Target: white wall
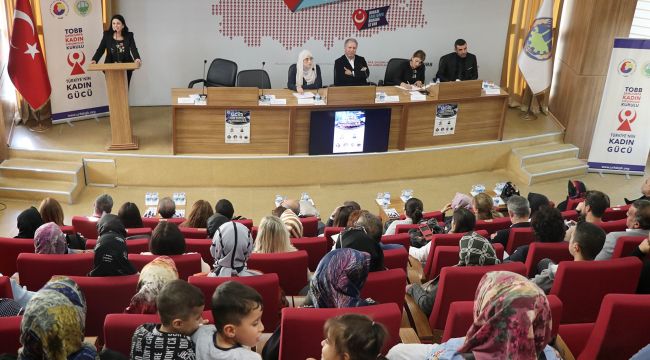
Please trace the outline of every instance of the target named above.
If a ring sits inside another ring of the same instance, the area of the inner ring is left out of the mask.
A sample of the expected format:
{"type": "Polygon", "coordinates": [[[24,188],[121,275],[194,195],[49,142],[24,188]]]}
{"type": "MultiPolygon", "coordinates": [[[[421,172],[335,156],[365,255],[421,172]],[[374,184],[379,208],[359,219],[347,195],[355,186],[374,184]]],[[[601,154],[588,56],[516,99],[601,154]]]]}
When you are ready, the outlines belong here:
{"type": "Polygon", "coordinates": [[[264,60],[274,88],[286,87],[288,65],[294,62],[302,48],[310,49],[323,72],[324,84],[333,83],[332,69],[334,60],[342,55],[343,39],[355,36],[359,41],[358,54],[364,56],[370,64],[371,82],[383,79],[386,61],[393,57],[408,58],[416,49],[424,49],[431,64],[427,69],[427,81],[435,75],[439,57],[453,50],[453,43],[458,37],[468,40],[469,50],[478,57],[480,79],[499,82],[511,5],[511,0],[349,0],[292,13],[284,10],[282,0],[187,0],[183,1],[161,0],[113,0],[113,10],[124,15],[128,26],[134,33],[144,66],[134,74],[130,91],[131,105],[170,105],[171,88],[186,87],[189,82],[202,76],[204,58],[210,63],[217,56],[238,62],[239,70],[260,68],[264,60]],[[391,4],[388,14],[389,27],[358,31],[351,21],[352,10],[359,8],[368,9],[391,4]],[[268,31],[279,26],[286,32],[301,31],[308,35],[316,29],[326,29],[325,36],[334,41],[329,49],[325,42],[311,37],[301,46],[283,45],[268,31]],[[232,9],[239,6],[237,21],[241,22],[240,33],[257,29],[263,34],[258,46],[255,41],[236,34],[231,37],[232,28],[222,23],[223,15],[213,15],[216,6],[232,9]],[[344,14],[338,21],[331,20],[337,13],[344,14]],[[422,25],[409,25],[417,19],[422,25]]]}

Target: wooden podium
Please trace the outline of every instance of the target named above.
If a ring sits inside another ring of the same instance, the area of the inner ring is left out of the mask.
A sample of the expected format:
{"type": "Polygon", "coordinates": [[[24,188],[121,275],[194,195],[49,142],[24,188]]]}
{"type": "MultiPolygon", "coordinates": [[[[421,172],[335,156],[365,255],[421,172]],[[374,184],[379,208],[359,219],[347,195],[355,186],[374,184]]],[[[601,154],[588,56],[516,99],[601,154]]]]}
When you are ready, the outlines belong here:
{"type": "Polygon", "coordinates": [[[106,150],[130,150],[139,148],[137,137],[133,136],[129,113],[128,85],[127,80],[126,71],[139,68],[138,63],[105,63],[103,64],[91,64],[87,67],[89,71],[104,71],[106,80],[107,92],[109,103],[109,107],[111,130],[111,141],[106,150]]]}

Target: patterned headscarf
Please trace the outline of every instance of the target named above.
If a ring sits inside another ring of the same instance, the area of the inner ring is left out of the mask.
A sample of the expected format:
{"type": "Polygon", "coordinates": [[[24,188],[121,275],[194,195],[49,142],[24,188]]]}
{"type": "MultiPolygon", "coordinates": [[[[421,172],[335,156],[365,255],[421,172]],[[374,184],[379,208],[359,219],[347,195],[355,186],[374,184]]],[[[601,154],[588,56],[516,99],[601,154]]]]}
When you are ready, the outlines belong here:
{"type": "Polygon", "coordinates": [[[249,229],[244,225],[237,222],[231,221],[221,225],[214,236],[210,250],[212,255],[215,260],[213,273],[217,276],[222,277],[227,277],[235,275],[244,275],[246,272],[246,263],[252,251],[253,241],[251,237],[249,229]]]}
{"type": "Polygon", "coordinates": [[[451,206],[453,210],[455,210],[459,208],[464,208],[470,210],[472,210],[472,206],[473,198],[465,194],[461,193],[456,193],[453,199],[452,198],[451,206]]]}
{"type": "Polygon", "coordinates": [[[65,236],[58,225],[53,222],[49,222],[42,225],[35,231],[34,237],[35,253],[40,254],[67,254],[67,245],[65,236]]]}
{"type": "Polygon", "coordinates": [[[20,341],[23,347],[19,351],[18,359],[22,360],[33,359],[40,359],[63,360],[67,359],[76,360],[96,359],[97,354],[94,345],[83,343],[86,313],[86,303],[82,292],[75,282],[66,277],[55,277],[36,293],[27,305],[21,324],[21,334],[20,341]]]}
{"type": "Polygon", "coordinates": [[[32,206],[20,213],[17,219],[17,227],[19,232],[15,238],[21,238],[32,239],[37,228],[43,224],[40,214],[36,208],[32,206]]]}
{"type": "Polygon", "coordinates": [[[458,266],[478,266],[499,264],[500,260],[497,258],[495,250],[490,242],[475,232],[470,232],[463,236],[460,241],[459,261],[458,266]]]}
{"type": "Polygon", "coordinates": [[[164,256],[159,256],[145,266],[140,273],[137,288],[138,292],[134,295],[125,311],[126,313],[155,314],[157,311],[156,298],[164,286],[168,283],[179,278],[177,270],[174,261],[170,257],[164,256]]]}
{"type": "Polygon", "coordinates": [[[281,214],[280,218],[289,232],[291,238],[298,238],[302,237],[303,233],[303,227],[298,216],[291,210],[287,209],[281,214]]]}
{"type": "Polygon", "coordinates": [[[322,258],[310,282],[310,288],[309,295],[315,308],[341,308],[365,306],[369,304],[361,298],[361,290],[366,282],[369,270],[370,259],[369,254],[348,248],[343,248],[331,251],[322,258]]]}
{"type": "Polygon", "coordinates": [[[550,306],[544,292],[529,280],[521,275],[504,271],[488,272],[484,275],[478,287],[474,304],[474,321],[467,334],[463,345],[457,352],[466,353],[472,352],[476,360],[489,359],[536,359],[551,339],[551,331],[552,323],[550,306]]]}

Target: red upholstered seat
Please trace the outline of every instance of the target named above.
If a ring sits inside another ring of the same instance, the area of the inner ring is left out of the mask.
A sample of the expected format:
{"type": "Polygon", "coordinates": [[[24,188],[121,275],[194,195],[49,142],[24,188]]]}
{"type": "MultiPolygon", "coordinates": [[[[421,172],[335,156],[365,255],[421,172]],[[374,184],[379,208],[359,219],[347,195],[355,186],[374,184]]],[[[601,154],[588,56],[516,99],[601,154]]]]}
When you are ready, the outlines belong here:
{"type": "Polygon", "coordinates": [[[202,256],[203,261],[210,265],[214,264],[214,259],[210,251],[210,248],[212,243],[212,239],[202,238],[195,239],[193,238],[185,238],[186,248],[186,252],[191,253],[198,253],[202,256]]]}
{"type": "Polygon", "coordinates": [[[600,222],[594,223],[600,227],[607,233],[618,231],[625,231],[627,227],[627,219],[626,218],[613,221],[600,222]]]}
{"type": "Polygon", "coordinates": [[[201,228],[179,227],[181,228],[179,228],[181,232],[186,239],[204,239],[208,238],[207,229],[203,228],[201,228]]]}
{"type": "Polygon", "coordinates": [[[567,210],[567,211],[563,211],[562,210],[561,215],[564,220],[570,220],[577,221],[579,216],[576,210],[567,210]]]}
{"type": "Polygon", "coordinates": [[[407,234],[410,229],[418,229],[420,225],[418,224],[400,224],[395,227],[395,234],[407,234]]]}
{"type": "Polygon", "coordinates": [[[531,244],[536,238],[532,227],[526,227],[522,228],[510,228],[509,235],[506,247],[506,251],[511,254],[520,246],[531,244]]]}
{"type": "Polygon", "coordinates": [[[635,292],[637,287],[642,265],[641,261],[633,256],[625,258],[600,261],[566,261],[559,264],[555,278],[550,294],[558,296],[562,301],[564,306],[562,318],[563,323],[586,323],[595,321],[603,298],[606,294],[615,293],[629,294],[635,292]]]}
{"type": "Polygon", "coordinates": [[[595,323],[576,323],[574,324],[561,324],[559,330],[559,334],[561,335],[562,339],[567,346],[570,350],[573,355],[577,357],[582,351],[594,327],[595,323]]]}
{"type": "Polygon", "coordinates": [[[527,254],[526,263],[525,261],[528,277],[533,278],[537,270],[537,265],[541,259],[550,258],[555,264],[559,264],[562,261],[572,261],[573,258],[569,251],[569,242],[564,241],[557,243],[549,243],[533,242],[530,246],[527,254]]]}
{"type": "Polygon", "coordinates": [[[294,252],[283,253],[263,254],[255,253],[251,255],[248,261],[248,268],[258,270],[264,273],[275,273],[278,275],[280,286],[284,290],[286,295],[298,295],[301,289],[307,285],[307,272],[309,260],[307,252],[299,250],[294,252]]]}
{"type": "Polygon", "coordinates": [[[61,231],[65,234],[74,234],[75,232],[74,226],[70,225],[62,225],[64,226],[60,226],[61,231]]]}
{"type": "Polygon", "coordinates": [[[138,254],[142,252],[146,252],[149,251],[149,245],[150,239],[148,238],[140,238],[136,239],[132,239],[126,240],[127,249],[128,253],[138,254]]]}
{"type": "Polygon", "coordinates": [[[371,298],[380,304],[393,303],[397,304],[401,312],[404,308],[405,296],[405,290],[407,282],[406,272],[402,269],[390,269],[387,270],[369,273],[366,282],[362,288],[361,297],[364,298],[371,298]]]}
{"type": "Polygon", "coordinates": [[[425,212],[421,215],[423,215],[423,219],[426,220],[433,218],[434,218],[439,222],[443,222],[444,220],[442,212],[438,211],[432,211],[430,212],[425,212]]]}
{"type": "Polygon", "coordinates": [[[150,218],[144,218],[143,216],[142,220],[143,226],[151,228],[153,230],[158,225],[159,219],[154,217],[150,218]]]}
{"type": "Polygon", "coordinates": [[[11,286],[10,277],[6,276],[0,276],[0,298],[13,298],[13,292],[11,286]]]}
{"type": "Polygon", "coordinates": [[[262,296],[264,309],[262,316],[262,321],[266,332],[273,332],[278,325],[280,320],[280,297],[280,293],[279,280],[277,274],[272,273],[257,276],[235,277],[221,277],[191,276],[188,280],[189,283],[198,287],[204,293],[205,303],[205,309],[210,311],[212,297],[217,287],[222,284],[228,281],[236,281],[249,286],[255,289],[262,296]]]}
{"type": "Polygon", "coordinates": [[[429,317],[429,322],[431,329],[443,329],[446,321],[449,310],[449,306],[455,301],[464,301],[473,300],[479,283],[484,274],[491,271],[511,271],[525,276],[525,267],[523,263],[517,262],[486,266],[452,267],[446,267],[441,270],[434,306],[429,317]]]}
{"type": "Polygon", "coordinates": [[[403,248],[395,248],[397,249],[383,250],[384,256],[384,267],[388,269],[402,269],[406,271],[409,260],[408,256],[408,252],[403,248]]]}
{"type": "Polygon", "coordinates": [[[622,236],[617,239],[613,253],[612,258],[619,258],[629,256],[633,252],[635,248],[637,248],[642,241],[648,237],[641,236],[622,236]]]}
{"type": "Polygon", "coordinates": [[[26,286],[28,290],[35,291],[39,290],[44,284],[48,282],[53,275],[85,276],[93,269],[94,253],[72,254],[61,255],[41,254],[23,253],[18,256],[16,264],[20,277],[20,284],[26,286]]]}
{"type": "MultiPolygon", "coordinates": [[[[431,268],[433,272],[427,277],[432,279],[439,275],[442,268],[459,264],[459,258],[460,246],[436,246],[434,251],[433,264],[431,268]]],[[[498,243],[492,244],[495,251],[497,257],[501,260],[503,259],[504,250],[502,245],[498,243]]]]}
{"type": "Polygon", "coordinates": [[[314,216],[315,217],[311,217],[299,218],[299,219],[302,224],[303,228],[303,237],[314,237],[318,236],[318,218],[314,216]]]}
{"type": "Polygon", "coordinates": [[[186,221],[186,219],[184,218],[173,218],[165,220],[171,223],[175,223],[173,224],[179,225],[186,221]]]}
{"type": "Polygon", "coordinates": [[[144,236],[149,235],[149,237],[152,233],[152,229],[148,227],[144,227],[140,228],[127,228],[126,231],[127,233],[127,237],[134,236],[144,236]]]}
{"type": "Polygon", "coordinates": [[[410,235],[407,233],[404,234],[386,235],[381,236],[381,242],[384,244],[399,244],[403,246],[406,249],[407,253],[410,247],[410,235]]]}
{"type": "Polygon", "coordinates": [[[22,319],[22,316],[13,316],[11,317],[2,317],[0,321],[0,343],[0,354],[17,354],[18,350],[21,346],[20,341],[21,330],[20,327],[22,319]]]}
{"type": "Polygon", "coordinates": [[[116,313],[123,313],[136,291],[139,275],[135,274],[127,276],[99,277],[71,276],[70,278],[77,283],[82,290],[86,300],[87,308],[85,336],[102,336],[104,320],[107,314],[116,313]]]}
{"type": "Polygon", "coordinates": [[[505,229],[511,226],[511,219],[508,217],[502,217],[500,218],[496,218],[488,220],[478,220],[476,223],[475,230],[486,230],[489,235],[498,231],[498,230],[505,229]]]}
{"type": "Polygon", "coordinates": [[[103,325],[104,335],[104,347],[120,353],[128,357],[130,356],[131,343],[132,337],[138,326],[147,323],[160,323],[160,317],[156,314],[108,314],[105,318],[103,325]]]}
{"type": "Polygon", "coordinates": [[[328,241],[328,248],[331,249],[334,243],[333,238],[332,240],[332,235],[337,234],[338,234],[345,228],[341,227],[325,227],[324,230],[324,236],[328,241]]]}
{"type": "MultiPolygon", "coordinates": [[[[433,259],[435,252],[435,246],[459,246],[459,242],[461,238],[466,234],[464,233],[453,233],[451,234],[435,234],[432,238],[428,256],[423,271],[423,277],[428,280],[430,280],[434,277],[431,277],[434,271],[433,266],[433,259]]],[[[488,235],[486,230],[477,231],[478,234],[486,238],[488,235]]]]}
{"type": "Polygon", "coordinates": [[[98,239],[97,223],[99,219],[95,217],[77,216],[72,216],[72,224],[74,231],[82,234],[86,238],[98,239]]]}
{"type": "Polygon", "coordinates": [[[384,355],[393,346],[399,342],[399,331],[401,319],[401,314],[396,304],[390,303],[363,307],[327,309],[315,308],[283,308],[282,313],[279,358],[285,360],[303,360],[310,357],[315,358],[320,358],[321,350],[321,342],[323,338],[323,325],[329,318],[348,313],[355,313],[364,314],[370,317],[375,321],[382,324],[387,328],[389,335],[383,349],[384,355]]]}
{"type": "Polygon", "coordinates": [[[630,206],[631,205],[627,205],[623,206],[618,206],[607,208],[604,213],[602,219],[604,221],[613,221],[626,218],[627,216],[627,212],[630,206]]]}
{"type": "Polygon", "coordinates": [[[24,253],[34,253],[35,248],[33,239],[9,238],[0,237],[0,271],[3,275],[12,276],[17,271],[16,262],[19,254],[24,253]]]}
{"type": "MultiPolygon", "coordinates": [[[[193,275],[201,272],[201,255],[197,253],[192,254],[176,255],[168,256],[174,260],[174,261],[179,274],[179,278],[184,280],[193,275]]],[[[157,255],[128,254],[129,260],[136,269],[136,270],[141,271],[144,266],[159,256],[157,255]]]]}
{"type": "MultiPolygon", "coordinates": [[[[473,322],[473,309],[474,301],[456,301],[450,305],[449,311],[445,325],[441,342],[445,342],[451,338],[461,337],[465,336],[473,322]]],[[[562,302],[555,295],[548,295],[548,300],[552,315],[552,339],[557,335],[560,325],[560,321],[562,313],[562,302]]]]}
{"type": "Polygon", "coordinates": [[[585,201],[585,198],[569,198],[567,201],[566,210],[572,210],[576,209],[579,203],[585,201]]]}
{"type": "Polygon", "coordinates": [[[310,271],[315,271],[318,264],[322,258],[329,250],[327,247],[327,239],[324,237],[303,237],[299,238],[291,238],[290,241],[298,250],[303,250],[307,252],[308,256],[308,266],[310,271]]]}
{"type": "Polygon", "coordinates": [[[244,225],[250,230],[252,229],[253,225],[253,220],[251,219],[240,219],[238,220],[234,220],[232,221],[240,223],[244,225]]]}

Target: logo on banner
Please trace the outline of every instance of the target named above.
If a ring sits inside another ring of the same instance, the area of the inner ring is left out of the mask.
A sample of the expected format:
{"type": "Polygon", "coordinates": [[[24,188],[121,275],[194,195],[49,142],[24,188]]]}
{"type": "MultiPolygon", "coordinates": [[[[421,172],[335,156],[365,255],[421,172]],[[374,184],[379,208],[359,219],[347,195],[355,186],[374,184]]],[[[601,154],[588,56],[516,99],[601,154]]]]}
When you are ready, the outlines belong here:
{"type": "Polygon", "coordinates": [[[636,110],[632,109],[623,109],[619,112],[618,117],[618,119],[621,124],[617,129],[617,131],[632,131],[630,125],[632,123],[636,120],[637,116],[636,110]]]}
{"type": "Polygon", "coordinates": [[[66,50],[80,49],[84,48],[84,39],[83,28],[80,27],[76,28],[65,28],[65,40],[66,50]]]}
{"type": "Polygon", "coordinates": [[[643,68],[643,75],[647,77],[650,77],[650,62],[648,63],[646,63],[643,68]]]}
{"type": "Polygon", "coordinates": [[[91,2],[87,0],[77,0],[74,5],[74,9],[77,14],[81,16],[85,16],[89,14],[91,10],[92,6],[91,2]]]}
{"type": "Polygon", "coordinates": [[[51,3],[50,8],[50,13],[55,17],[59,19],[61,19],[67,15],[69,11],[69,8],[67,4],[64,0],[56,0],[51,3]]]}
{"type": "Polygon", "coordinates": [[[551,57],[552,49],[552,18],[537,18],[533,24],[525,42],[524,50],[527,56],[534,60],[541,61],[547,60],[551,57]]]}
{"type": "Polygon", "coordinates": [[[85,64],[86,60],[85,54],[82,52],[73,52],[68,54],[67,62],[72,68],[70,75],[81,75],[86,74],[82,66],[85,64]]]}
{"type": "Polygon", "coordinates": [[[625,59],[619,64],[618,69],[619,74],[625,77],[629,76],[633,74],[636,68],[636,64],[634,60],[629,59],[625,59]]]}
{"type": "Polygon", "coordinates": [[[381,7],[368,10],[360,9],[355,10],[352,15],[352,19],[355,26],[358,30],[362,30],[388,25],[388,22],[386,17],[390,6],[381,7]]]}

